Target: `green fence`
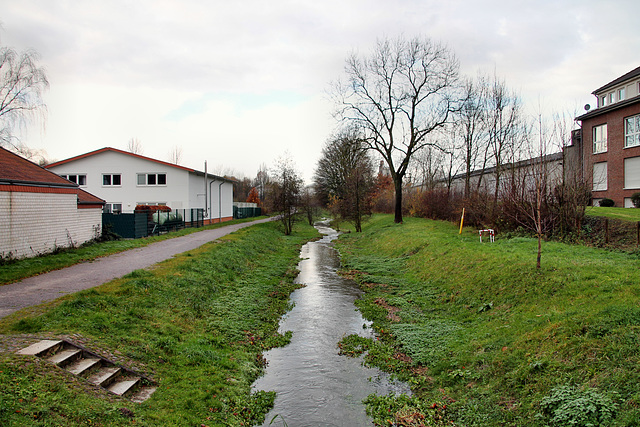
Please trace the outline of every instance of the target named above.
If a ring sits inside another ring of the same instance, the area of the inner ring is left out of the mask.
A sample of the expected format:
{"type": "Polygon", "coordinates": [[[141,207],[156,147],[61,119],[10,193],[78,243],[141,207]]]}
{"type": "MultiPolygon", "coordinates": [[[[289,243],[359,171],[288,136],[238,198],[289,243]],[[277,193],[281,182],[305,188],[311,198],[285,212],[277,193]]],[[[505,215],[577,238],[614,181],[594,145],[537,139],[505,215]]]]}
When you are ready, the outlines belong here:
{"type": "Polygon", "coordinates": [[[253,217],[261,216],[261,207],[241,207],[233,206],[233,218],[237,219],[253,217]]]}
{"type": "Polygon", "coordinates": [[[143,213],[115,214],[109,213],[102,213],[103,227],[123,238],[139,238],[148,236],[147,214],[143,213]]]}
{"type": "Polygon", "coordinates": [[[204,210],[200,208],[192,209],[175,209],[171,212],[147,213],[123,213],[117,214],[107,213],[103,213],[103,227],[123,238],[139,238],[146,237],[150,235],[159,234],[177,230],[187,227],[198,228],[204,226],[204,210]]]}

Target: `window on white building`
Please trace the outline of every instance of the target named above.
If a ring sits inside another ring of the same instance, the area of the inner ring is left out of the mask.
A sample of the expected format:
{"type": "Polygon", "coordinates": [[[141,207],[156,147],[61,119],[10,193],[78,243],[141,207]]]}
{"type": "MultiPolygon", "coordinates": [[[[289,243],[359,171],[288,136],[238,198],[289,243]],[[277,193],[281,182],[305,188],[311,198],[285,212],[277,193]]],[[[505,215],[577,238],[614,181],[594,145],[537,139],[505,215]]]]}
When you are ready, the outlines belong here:
{"type": "Polygon", "coordinates": [[[625,99],[626,95],[626,88],[620,88],[618,91],[618,100],[621,101],[625,99]]]}
{"type": "Polygon", "coordinates": [[[118,214],[122,213],[122,203],[106,203],[104,209],[104,213],[109,213],[118,214]]]}
{"type": "Polygon", "coordinates": [[[610,104],[615,102],[615,93],[613,92],[609,94],[609,102],[610,104]]]}
{"type": "Polygon", "coordinates": [[[602,125],[593,127],[593,152],[594,154],[606,152],[607,150],[607,123],[602,125]]]}
{"type": "Polygon", "coordinates": [[[86,186],[86,174],[74,174],[72,175],[62,175],[60,176],[64,178],[81,186],[86,186]]]}
{"type": "Polygon", "coordinates": [[[103,186],[121,186],[121,174],[103,174],[103,186]]]}
{"type": "Polygon", "coordinates": [[[603,107],[607,105],[607,97],[606,95],[599,97],[600,101],[600,107],[603,107]]]}
{"type": "Polygon", "coordinates": [[[162,173],[141,173],[137,175],[137,184],[141,186],[155,186],[166,185],[167,181],[166,174],[162,173]]]}
{"type": "Polygon", "coordinates": [[[635,116],[625,118],[625,147],[632,147],[640,145],[640,114],[635,116]]]}
{"type": "Polygon", "coordinates": [[[593,164],[593,191],[602,191],[607,190],[607,162],[602,162],[593,164]]]}

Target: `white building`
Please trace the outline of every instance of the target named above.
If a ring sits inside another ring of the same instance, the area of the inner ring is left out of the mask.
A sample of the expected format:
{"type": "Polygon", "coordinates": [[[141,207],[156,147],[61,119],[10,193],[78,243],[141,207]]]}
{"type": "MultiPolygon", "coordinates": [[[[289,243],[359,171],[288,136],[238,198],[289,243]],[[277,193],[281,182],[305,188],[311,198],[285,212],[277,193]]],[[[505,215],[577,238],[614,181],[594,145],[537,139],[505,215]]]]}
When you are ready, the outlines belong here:
{"type": "Polygon", "coordinates": [[[174,164],[108,147],[47,165],[47,169],[77,184],[83,189],[100,197],[106,201],[105,212],[132,213],[137,205],[166,205],[173,209],[204,209],[206,223],[232,220],[233,214],[233,181],[228,179],[174,164]]]}
{"type": "Polygon", "coordinates": [[[82,190],[78,186],[7,150],[0,148],[0,258],[19,258],[35,256],[51,252],[59,248],[74,247],[101,236],[102,229],[102,209],[105,201],[82,190]]]}

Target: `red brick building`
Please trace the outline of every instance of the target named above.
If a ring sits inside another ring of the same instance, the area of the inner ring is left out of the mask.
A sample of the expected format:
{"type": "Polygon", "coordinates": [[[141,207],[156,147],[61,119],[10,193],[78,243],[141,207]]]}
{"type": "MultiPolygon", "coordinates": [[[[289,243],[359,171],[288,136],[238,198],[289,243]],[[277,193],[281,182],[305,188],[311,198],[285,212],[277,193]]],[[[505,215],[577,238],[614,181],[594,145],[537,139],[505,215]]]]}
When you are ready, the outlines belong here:
{"type": "Polygon", "coordinates": [[[574,145],[579,152],[583,176],[592,186],[593,201],[596,206],[603,198],[611,198],[618,207],[634,207],[630,200],[633,193],[640,192],[640,66],[597,89],[592,93],[596,98],[596,108],[590,110],[575,119],[581,123],[581,132],[574,133],[574,145]]]}

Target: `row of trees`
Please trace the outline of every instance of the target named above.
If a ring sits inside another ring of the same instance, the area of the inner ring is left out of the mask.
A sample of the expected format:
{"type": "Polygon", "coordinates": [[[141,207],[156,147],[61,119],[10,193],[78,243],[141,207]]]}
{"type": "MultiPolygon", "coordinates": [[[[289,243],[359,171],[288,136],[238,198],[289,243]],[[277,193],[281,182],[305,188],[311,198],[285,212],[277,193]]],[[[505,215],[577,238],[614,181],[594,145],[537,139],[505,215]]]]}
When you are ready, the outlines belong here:
{"type": "Polygon", "coordinates": [[[353,55],[347,59],[345,79],[334,84],[332,93],[337,106],[337,116],[347,129],[328,141],[318,165],[314,185],[322,201],[330,207],[335,206],[338,215],[360,225],[358,215],[373,206],[383,207],[380,186],[382,174],[377,177],[378,187],[369,184],[361,206],[349,188],[365,189],[359,182],[374,182],[370,168],[365,180],[349,154],[352,148],[363,159],[373,154],[382,159],[393,186],[395,222],[401,222],[405,212],[451,220],[453,211],[458,218],[463,207],[467,206],[472,224],[509,228],[523,227],[535,233],[539,240],[538,265],[542,238],[551,233],[565,234],[579,228],[589,196],[588,186],[579,177],[579,167],[574,170],[564,168],[569,162],[563,158],[561,172],[551,170],[548,153],[560,151],[571,142],[572,116],[558,114],[549,119],[539,111],[534,118],[526,114],[520,97],[495,75],[479,75],[474,78],[460,77],[458,61],[447,47],[427,39],[380,40],[369,56],[353,55]],[[411,200],[407,204],[403,198],[408,195],[411,200]]]}

